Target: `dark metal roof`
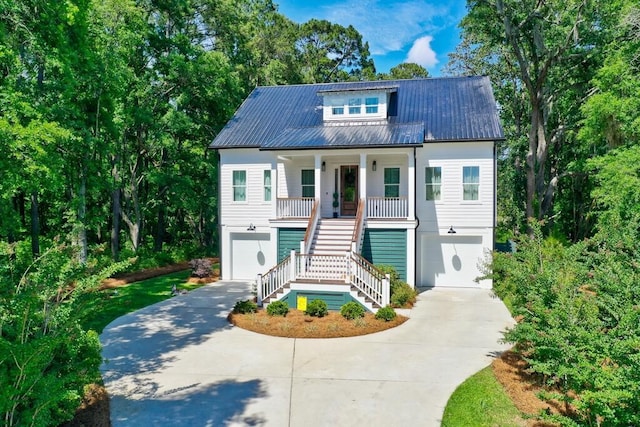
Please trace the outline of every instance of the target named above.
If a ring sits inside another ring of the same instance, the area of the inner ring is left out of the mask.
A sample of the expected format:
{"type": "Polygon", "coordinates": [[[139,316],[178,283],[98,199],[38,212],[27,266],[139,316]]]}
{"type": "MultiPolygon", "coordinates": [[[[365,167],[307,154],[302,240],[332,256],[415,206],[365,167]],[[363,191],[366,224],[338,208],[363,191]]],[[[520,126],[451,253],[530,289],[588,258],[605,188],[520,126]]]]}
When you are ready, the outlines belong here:
{"type": "Polygon", "coordinates": [[[250,94],[212,143],[211,148],[253,147],[272,150],[277,149],[333,148],[383,146],[413,145],[426,142],[485,141],[500,140],[504,137],[490,83],[488,77],[453,77],[371,82],[352,82],[302,85],[258,87],[250,94]],[[398,88],[391,95],[388,118],[385,125],[377,122],[340,126],[323,122],[322,93],[359,90],[385,90],[391,87],[398,88]]]}
{"type": "Polygon", "coordinates": [[[406,145],[421,145],[424,141],[424,122],[410,124],[381,124],[369,125],[359,124],[335,126],[322,126],[302,128],[288,129],[272,140],[262,145],[262,150],[292,149],[335,148],[378,147],[406,145]]]}

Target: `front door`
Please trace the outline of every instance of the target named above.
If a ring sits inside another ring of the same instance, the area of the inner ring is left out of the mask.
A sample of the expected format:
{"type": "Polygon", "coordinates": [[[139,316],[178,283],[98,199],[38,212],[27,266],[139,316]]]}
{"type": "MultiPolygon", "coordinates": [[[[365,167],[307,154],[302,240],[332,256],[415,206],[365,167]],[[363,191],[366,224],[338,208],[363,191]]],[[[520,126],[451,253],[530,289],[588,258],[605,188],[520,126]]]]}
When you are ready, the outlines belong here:
{"type": "Polygon", "coordinates": [[[341,166],[341,216],[355,216],[357,211],[358,199],[358,174],[359,166],[355,165],[349,165],[347,166],[341,166]]]}

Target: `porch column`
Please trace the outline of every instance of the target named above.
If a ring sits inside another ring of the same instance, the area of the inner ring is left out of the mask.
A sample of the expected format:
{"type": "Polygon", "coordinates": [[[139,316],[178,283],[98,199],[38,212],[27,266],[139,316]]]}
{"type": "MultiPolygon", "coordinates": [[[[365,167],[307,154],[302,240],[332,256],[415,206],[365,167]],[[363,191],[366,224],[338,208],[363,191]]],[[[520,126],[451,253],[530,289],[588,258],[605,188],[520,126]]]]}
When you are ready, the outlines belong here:
{"type": "Polygon", "coordinates": [[[314,197],[319,200],[321,199],[321,181],[322,175],[321,177],[322,158],[320,154],[315,154],[314,158],[315,162],[314,171],[314,180],[315,186],[314,193],[314,197]]]}
{"type": "Polygon", "coordinates": [[[414,151],[412,150],[408,152],[408,192],[407,196],[408,200],[408,220],[415,220],[415,211],[416,181],[415,160],[414,151]]]}
{"type": "Polygon", "coordinates": [[[367,155],[364,153],[360,153],[360,162],[359,169],[360,167],[359,176],[359,198],[366,198],[367,194],[367,155]]]}
{"type": "Polygon", "coordinates": [[[278,196],[278,186],[279,182],[278,171],[278,161],[274,160],[271,165],[271,203],[272,207],[271,218],[278,218],[278,204],[277,200],[278,196]]]}

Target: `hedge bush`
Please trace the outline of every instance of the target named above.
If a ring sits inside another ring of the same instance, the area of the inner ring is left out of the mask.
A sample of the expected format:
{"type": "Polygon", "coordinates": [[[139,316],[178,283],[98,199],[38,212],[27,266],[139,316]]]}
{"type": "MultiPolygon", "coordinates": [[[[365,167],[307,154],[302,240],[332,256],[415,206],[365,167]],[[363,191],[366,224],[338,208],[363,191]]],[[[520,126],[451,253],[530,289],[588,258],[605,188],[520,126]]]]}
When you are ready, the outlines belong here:
{"type": "Polygon", "coordinates": [[[287,303],[283,301],[274,301],[267,306],[267,314],[271,316],[280,316],[285,317],[289,311],[289,307],[287,303]]]}
{"type": "Polygon", "coordinates": [[[390,321],[396,318],[397,315],[395,311],[392,307],[388,306],[382,308],[381,307],[375,315],[375,318],[379,320],[390,321]]]}
{"type": "Polygon", "coordinates": [[[257,312],[257,304],[252,301],[248,300],[244,300],[242,301],[237,301],[233,309],[233,313],[242,314],[246,314],[253,313],[257,312]]]}
{"type": "Polygon", "coordinates": [[[365,314],[365,310],[363,306],[358,303],[354,301],[350,301],[341,307],[340,314],[345,318],[349,320],[353,320],[357,318],[362,318],[365,314]]]}
{"type": "Polygon", "coordinates": [[[325,317],[328,313],[328,308],[326,302],[320,299],[316,299],[309,302],[306,309],[305,314],[315,317],[325,317]]]}

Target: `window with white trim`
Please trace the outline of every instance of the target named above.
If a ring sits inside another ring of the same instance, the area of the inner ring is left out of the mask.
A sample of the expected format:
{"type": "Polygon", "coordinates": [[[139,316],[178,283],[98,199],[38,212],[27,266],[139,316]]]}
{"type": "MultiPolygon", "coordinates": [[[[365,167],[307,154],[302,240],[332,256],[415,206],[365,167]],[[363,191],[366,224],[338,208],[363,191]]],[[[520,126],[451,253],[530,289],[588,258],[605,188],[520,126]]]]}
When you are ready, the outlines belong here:
{"type": "Polygon", "coordinates": [[[246,201],[246,170],[234,170],[232,174],[233,201],[246,201]]]}
{"type": "Polygon", "coordinates": [[[271,193],[272,189],[271,178],[271,170],[264,170],[263,179],[264,197],[264,201],[271,201],[271,193]]]}
{"type": "Polygon", "coordinates": [[[350,115],[360,115],[362,107],[361,102],[361,98],[349,98],[348,103],[349,108],[348,110],[350,115]]]}
{"type": "Polygon", "coordinates": [[[430,201],[441,200],[441,190],[442,178],[441,167],[425,167],[425,188],[426,200],[430,201]]]}
{"type": "Polygon", "coordinates": [[[367,97],[365,100],[365,113],[368,114],[377,114],[378,112],[378,107],[379,101],[378,97],[367,97]]]}
{"type": "Polygon", "coordinates": [[[335,116],[337,115],[339,116],[344,115],[344,104],[342,100],[338,100],[336,101],[334,100],[331,105],[331,114],[335,116]]]}
{"type": "Polygon", "coordinates": [[[385,197],[399,197],[400,181],[400,168],[384,168],[384,181],[385,197]]]}
{"type": "Polygon", "coordinates": [[[479,200],[479,166],[463,166],[463,200],[479,200]]]}
{"type": "Polygon", "coordinates": [[[302,170],[301,177],[302,197],[315,197],[315,172],[312,168],[307,170],[302,170]]]}

